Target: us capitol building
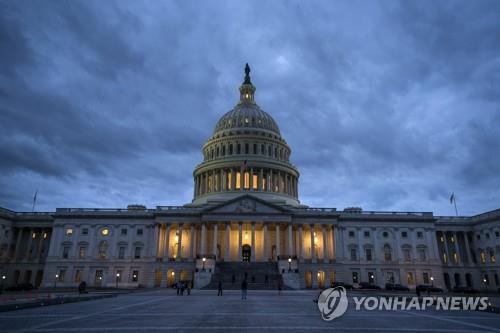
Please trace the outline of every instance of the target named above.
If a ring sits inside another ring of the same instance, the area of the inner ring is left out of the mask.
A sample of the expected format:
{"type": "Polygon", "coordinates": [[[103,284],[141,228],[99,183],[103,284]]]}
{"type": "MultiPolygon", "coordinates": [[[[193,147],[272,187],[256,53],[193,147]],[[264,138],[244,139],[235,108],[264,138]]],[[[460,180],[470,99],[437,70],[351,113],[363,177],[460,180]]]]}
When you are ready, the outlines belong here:
{"type": "Polygon", "coordinates": [[[159,206],[150,209],[138,204],[122,209],[57,208],[55,212],[16,212],[0,207],[0,282],[5,287],[23,283],[44,287],[74,287],[84,280],[89,287],[169,287],[179,280],[193,282],[195,288],[212,288],[222,280],[226,288],[237,287],[246,275],[250,288],[275,288],[278,280],[293,289],[324,287],[335,281],[351,284],[367,282],[383,286],[389,281],[413,288],[419,284],[430,284],[449,289],[458,286],[470,286],[476,289],[498,290],[500,268],[495,258],[500,252],[500,209],[473,216],[434,216],[432,212],[396,212],[364,211],[360,208],[337,209],[308,207],[299,201],[299,170],[290,161],[291,151],[274,119],[255,103],[255,88],[250,79],[250,69],[247,64],[238,104],[218,120],[212,135],[202,148],[203,161],[194,168],[194,193],[192,203],[181,206],[159,206]]]}

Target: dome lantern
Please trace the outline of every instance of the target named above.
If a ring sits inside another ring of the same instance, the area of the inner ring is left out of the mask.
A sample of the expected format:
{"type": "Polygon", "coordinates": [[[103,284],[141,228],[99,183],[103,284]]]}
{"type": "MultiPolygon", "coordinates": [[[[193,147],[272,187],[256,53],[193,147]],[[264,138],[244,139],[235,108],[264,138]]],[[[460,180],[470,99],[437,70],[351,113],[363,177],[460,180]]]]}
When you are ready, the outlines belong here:
{"type": "Polygon", "coordinates": [[[249,63],[246,63],[245,70],[245,76],[243,84],[239,87],[240,93],[240,103],[251,103],[255,104],[254,97],[255,91],[256,89],[251,82],[250,75],[250,68],[248,64],[249,63]]]}

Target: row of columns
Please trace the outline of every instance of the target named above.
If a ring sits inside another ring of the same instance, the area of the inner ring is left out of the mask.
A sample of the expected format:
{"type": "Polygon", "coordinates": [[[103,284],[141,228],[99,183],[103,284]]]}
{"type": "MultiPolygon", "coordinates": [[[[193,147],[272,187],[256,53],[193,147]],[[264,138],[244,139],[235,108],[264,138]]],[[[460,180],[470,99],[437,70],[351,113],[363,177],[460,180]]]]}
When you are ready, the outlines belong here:
{"type": "Polygon", "coordinates": [[[237,167],[237,168],[209,170],[200,174],[195,177],[194,197],[212,192],[231,191],[241,191],[245,190],[256,191],[265,191],[283,193],[295,197],[298,195],[297,178],[293,175],[287,172],[277,170],[261,168],[249,168],[237,167]]]}
{"type": "MultiPolygon", "coordinates": [[[[443,241],[442,246],[444,250],[443,254],[447,254],[446,255],[447,260],[445,264],[450,265],[452,260],[454,261],[456,259],[452,257],[454,256],[450,256],[449,243],[447,243],[453,239],[453,253],[456,253],[457,261],[453,263],[464,267],[464,259],[461,255],[459,245],[458,246],[459,239],[458,237],[459,233],[453,231],[447,232],[448,231],[443,231],[439,233],[441,234],[437,234],[438,239],[443,236],[443,241]]],[[[473,264],[468,236],[467,233],[463,233],[464,238],[465,252],[466,259],[468,264],[471,265],[473,264]]],[[[444,263],[443,255],[441,255],[441,259],[444,263]]]]}
{"type": "Polygon", "coordinates": [[[43,260],[42,248],[44,250],[44,241],[48,242],[50,230],[49,228],[29,228],[25,230],[25,228],[17,228],[15,229],[10,229],[13,231],[17,229],[17,234],[13,253],[11,257],[9,256],[11,248],[12,240],[14,235],[11,235],[6,241],[6,247],[1,259],[2,261],[15,260],[35,261],[39,262],[43,260]],[[31,251],[36,249],[36,255],[32,255],[31,251]],[[27,242],[23,242],[23,237],[27,237],[27,242]]]}
{"type": "MultiPolygon", "coordinates": [[[[187,258],[193,260],[196,254],[202,256],[213,255],[217,254],[219,223],[213,223],[212,244],[212,249],[207,249],[207,223],[201,223],[200,230],[201,237],[200,241],[200,252],[196,253],[197,243],[195,228],[195,224],[191,223],[179,223],[174,225],[168,224],[157,224],[156,231],[159,236],[157,243],[157,257],[166,260],[173,258],[174,253],[170,253],[171,248],[170,236],[172,228],[176,227],[177,245],[177,256],[176,260],[187,258]],[[187,225],[189,229],[189,256],[185,255],[183,243],[183,231],[187,225]]],[[[281,245],[281,236],[282,228],[278,222],[275,226],[275,254],[277,257],[282,256],[291,257],[296,255],[299,260],[305,259],[307,246],[309,246],[311,255],[311,261],[316,262],[318,258],[316,247],[316,228],[314,224],[308,225],[310,234],[308,241],[304,237],[304,229],[302,224],[297,225],[296,234],[297,243],[294,244],[293,229],[293,224],[286,224],[283,230],[286,237],[286,252],[282,252],[281,245]]],[[[317,231],[321,230],[323,259],[330,259],[330,247],[334,258],[335,253],[333,240],[329,236],[330,230],[325,226],[321,226],[317,231]]],[[[267,260],[270,256],[269,251],[270,247],[269,226],[266,222],[262,224],[263,239],[263,260],[267,260]]],[[[225,252],[220,254],[227,261],[231,256],[231,222],[225,223],[225,252]]],[[[250,222],[251,261],[256,261],[256,222],[250,222]]],[[[238,260],[243,260],[243,222],[237,222],[238,242],[238,260]]]]}

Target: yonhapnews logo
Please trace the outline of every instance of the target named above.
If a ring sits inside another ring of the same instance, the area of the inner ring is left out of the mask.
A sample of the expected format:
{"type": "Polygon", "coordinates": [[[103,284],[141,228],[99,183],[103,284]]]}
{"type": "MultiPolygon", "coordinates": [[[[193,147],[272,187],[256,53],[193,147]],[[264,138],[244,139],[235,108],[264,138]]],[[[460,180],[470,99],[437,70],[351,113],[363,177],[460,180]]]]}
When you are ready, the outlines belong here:
{"type": "MultiPolygon", "coordinates": [[[[391,297],[372,297],[364,297],[352,297],[355,304],[355,310],[358,311],[362,310],[369,311],[377,310],[382,311],[424,311],[430,307],[435,306],[432,308],[436,310],[453,311],[482,311],[487,309],[490,304],[488,297],[461,297],[457,296],[447,297],[442,296],[436,297],[399,297],[395,296],[391,297]]],[[[347,311],[348,305],[348,300],[347,293],[344,287],[336,287],[323,290],[316,301],[323,320],[330,321],[341,316],[347,311]]]]}
{"type": "Polygon", "coordinates": [[[319,310],[321,313],[323,320],[330,321],[334,319],[343,315],[346,311],[348,306],[348,302],[346,290],[344,287],[337,287],[333,288],[329,288],[325,290],[320,294],[317,302],[319,310]]]}

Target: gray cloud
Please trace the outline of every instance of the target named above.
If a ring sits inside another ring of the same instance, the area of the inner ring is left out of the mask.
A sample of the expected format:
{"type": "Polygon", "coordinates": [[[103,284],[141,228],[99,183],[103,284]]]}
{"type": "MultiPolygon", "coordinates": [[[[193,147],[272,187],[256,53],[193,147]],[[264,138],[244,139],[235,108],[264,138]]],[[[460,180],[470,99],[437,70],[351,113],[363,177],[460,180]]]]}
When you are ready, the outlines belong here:
{"type": "Polygon", "coordinates": [[[192,197],[192,170],[201,159],[201,146],[211,134],[216,121],[237,102],[243,63],[250,62],[259,105],[276,119],[284,136],[293,149],[292,159],[302,173],[300,187],[302,202],[315,206],[359,206],[372,210],[420,210],[452,215],[453,211],[447,200],[452,191],[456,193],[461,213],[472,214],[498,208],[500,200],[499,90],[500,86],[500,6],[495,2],[441,2],[431,5],[421,2],[371,2],[335,3],[320,1],[309,4],[301,2],[213,2],[209,4],[187,1],[150,2],[120,1],[45,2],[21,1],[3,3],[0,13],[0,47],[0,87],[0,205],[17,210],[30,209],[34,190],[39,189],[39,209],[47,210],[65,206],[122,207],[132,202],[149,205],[187,203],[192,197]]]}

